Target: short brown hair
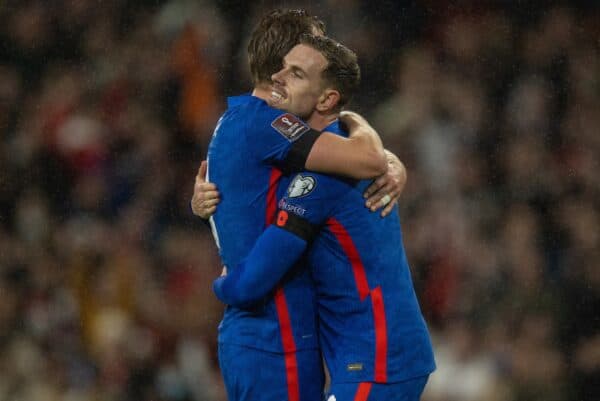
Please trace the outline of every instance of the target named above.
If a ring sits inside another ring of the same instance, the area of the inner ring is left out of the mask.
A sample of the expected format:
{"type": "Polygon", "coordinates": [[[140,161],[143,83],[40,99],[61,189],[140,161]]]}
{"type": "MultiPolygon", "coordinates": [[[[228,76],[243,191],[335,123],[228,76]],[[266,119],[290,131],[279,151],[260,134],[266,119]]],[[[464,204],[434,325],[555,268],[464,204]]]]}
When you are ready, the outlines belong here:
{"type": "Polygon", "coordinates": [[[360,84],[361,75],[356,54],[351,50],[342,44],[331,38],[323,36],[307,35],[303,35],[299,43],[307,45],[317,50],[324,56],[327,61],[327,65],[325,69],[322,73],[322,78],[325,83],[335,89],[340,93],[340,98],[337,109],[340,109],[349,102],[357,90],[360,84]]]}
{"type": "Polygon", "coordinates": [[[298,43],[302,35],[318,32],[325,34],[325,23],[314,16],[309,15],[305,10],[289,9],[285,10],[276,9],[263,16],[253,31],[248,46],[248,58],[252,80],[255,85],[262,82],[271,82],[271,76],[283,68],[283,57],[298,43]]]}

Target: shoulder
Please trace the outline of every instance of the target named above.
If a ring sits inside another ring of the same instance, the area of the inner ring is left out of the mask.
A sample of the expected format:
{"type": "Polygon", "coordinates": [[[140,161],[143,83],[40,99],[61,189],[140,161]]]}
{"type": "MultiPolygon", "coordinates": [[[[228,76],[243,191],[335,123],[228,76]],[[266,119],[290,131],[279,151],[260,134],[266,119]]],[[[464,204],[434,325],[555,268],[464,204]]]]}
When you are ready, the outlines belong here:
{"type": "Polygon", "coordinates": [[[293,176],[287,188],[283,197],[279,203],[279,209],[287,213],[291,213],[314,224],[321,224],[333,213],[339,202],[346,198],[346,195],[352,190],[346,183],[331,176],[304,171],[293,176]]]}
{"type": "Polygon", "coordinates": [[[291,113],[271,107],[263,101],[259,104],[256,104],[256,108],[254,109],[255,127],[262,130],[265,126],[273,130],[281,135],[289,141],[294,141],[311,129],[303,120],[291,113]]]}

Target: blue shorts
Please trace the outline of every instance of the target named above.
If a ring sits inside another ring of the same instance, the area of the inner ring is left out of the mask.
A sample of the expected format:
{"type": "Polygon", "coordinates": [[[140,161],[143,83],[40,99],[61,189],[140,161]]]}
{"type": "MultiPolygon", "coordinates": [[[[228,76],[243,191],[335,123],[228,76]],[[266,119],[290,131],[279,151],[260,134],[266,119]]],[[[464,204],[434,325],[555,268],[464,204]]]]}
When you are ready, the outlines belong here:
{"type": "Polygon", "coordinates": [[[421,395],[427,382],[429,375],[427,375],[400,382],[383,384],[370,382],[352,383],[332,383],[327,397],[327,401],[419,401],[421,395]]]}
{"type": "Polygon", "coordinates": [[[229,401],[319,401],[323,399],[324,376],[322,359],[319,350],[303,350],[285,354],[271,352],[230,344],[219,343],[218,353],[220,367],[229,401]]]}

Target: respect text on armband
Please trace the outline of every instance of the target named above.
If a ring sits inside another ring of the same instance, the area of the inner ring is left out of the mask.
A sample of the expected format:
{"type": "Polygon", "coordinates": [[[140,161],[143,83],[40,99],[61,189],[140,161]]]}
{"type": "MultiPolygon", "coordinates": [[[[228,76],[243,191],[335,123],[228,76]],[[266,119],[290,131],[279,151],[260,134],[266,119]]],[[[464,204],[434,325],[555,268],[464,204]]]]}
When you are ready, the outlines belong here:
{"type": "Polygon", "coordinates": [[[299,206],[290,204],[283,199],[281,199],[278,204],[278,206],[280,210],[284,210],[295,214],[296,215],[303,217],[307,210],[299,206]]]}

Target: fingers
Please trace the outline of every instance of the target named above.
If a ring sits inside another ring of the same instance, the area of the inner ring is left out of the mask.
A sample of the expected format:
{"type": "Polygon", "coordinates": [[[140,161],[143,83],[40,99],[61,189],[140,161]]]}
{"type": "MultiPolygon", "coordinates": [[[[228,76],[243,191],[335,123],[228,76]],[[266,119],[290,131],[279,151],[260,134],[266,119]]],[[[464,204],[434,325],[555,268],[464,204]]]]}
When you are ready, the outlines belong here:
{"type": "Polygon", "coordinates": [[[381,192],[379,192],[372,197],[373,201],[372,205],[370,207],[370,211],[374,212],[382,208],[381,217],[387,216],[392,210],[397,203],[399,198],[399,192],[394,192],[384,193],[388,188],[383,188],[381,192]]]}
{"type": "Polygon", "coordinates": [[[220,201],[219,191],[213,190],[209,190],[207,191],[203,188],[210,187],[214,187],[214,185],[205,183],[196,186],[194,194],[191,201],[191,205],[193,213],[198,216],[202,218],[207,218],[211,216],[216,210],[216,206],[220,201]]]}
{"type": "Polygon", "coordinates": [[[221,200],[217,197],[210,199],[203,200],[200,206],[205,209],[210,208],[217,205],[220,201],[221,200]]]}
{"type": "Polygon", "coordinates": [[[206,181],[207,164],[206,160],[203,160],[199,168],[195,179],[194,192],[191,202],[191,208],[194,214],[204,219],[209,218],[216,210],[216,206],[220,201],[219,193],[215,184],[206,181]]]}
{"type": "Polygon", "coordinates": [[[217,188],[216,187],[215,184],[208,182],[205,180],[204,176],[201,175],[199,171],[195,179],[195,185],[209,185],[214,188],[210,188],[213,189],[217,188]]]}
{"type": "Polygon", "coordinates": [[[391,196],[389,194],[385,194],[380,200],[380,202],[382,206],[386,206],[391,200],[391,196]]]}
{"type": "Polygon", "coordinates": [[[375,180],[373,182],[367,189],[363,194],[364,198],[368,198],[370,197],[386,184],[387,179],[386,175],[381,176],[375,180]]]}
{"type": "Polygon", "coordinates": [[[399,195],[396,196],[391,198],[390,202],[385,206],[381,213],[381,217],[383,217],[387,216],[391,212],[398,201],[399,195]]]}
{"type": "Polygon", "coordinates": [[[217,199],[218,201],[219,197],[219,192],[215,190],[201,190],[196,194],[197,199],[204,202],[207,201],[217,199]]]}
{"type": "Polygon", "coordinates": [[[396,195],[395,187],[394,186],[393,181],[388,178],[387,175],[384,175],[374,181],[367,189],[364,194],[365,197],[368,197],[365,205],[373,211],[387,205],[381,205],[380,201],[387,195],[392,196],[396,195]]]}
{"type": "Polygon", "coordinates": [[[350,128],[356,128],[362,126],[370,127],[367,121],[360,115],[354,112],[350,111],[345,111],[340,114],[339,118],[341,122],[350,128]]]}
{"type": "Polygon", "coordinates": [[[194,213],[195,214],[201,217],[209,216],[213,214],[217,204],[221,201],[217,191],[209,191],[207,192],[201,192],[194,195],[191,202],[191,206],[194,213]]]}
{"type": "Polygon", "coordinates": [[[207,182],[206,181],[207,164],[206,161],[202,161],[197,174],[195,178],[195,185],[200,191],[216,190],[216,186],[214,184],[207,182]]]}
{"type": "Polygon", "coordinates": [[[339,118],[343,120],[343,121],[347,121],[353,119],[358,121],[359,120],[363,120],[365,119],[361,115],[356,112],[349,110],[345,110],[341,112],[340,111],[339,118]]]}
{"type": "Polygon", "coordinates": [[[392,200],[397,199],[397,194],[390,185],[385,185],[367,199],[366,205],[371,211],[375,211],[388,205],[392,200]]]}
{"type": "Polygon", "coordinates": [[[206,180],[207,165],[207,161],[205,160],[203,160],[199,168],[198,175],[202,180],[206,180]]]}
{"type": "Polygon", "coordinates": [[[192,211],[195,215],[204,219],[207,219],[215,213],[218,201],[218,200],[200,202],[195,202],[194,199],[191,203],[191,207],[192,211]],[[208,205],[207,202],[211,202],[208,205]]]}
{"type": "Polygon", "coordinates": [[[214,206],[207,208],[203,208],[197,213],[195,213],[197,216],[205,220],[210,218],[216,211],[216,206],[214,206]]]}
{"type": "Polygon", "coordinates": [[[215,184],[202,181],[197,178],[196,182],[194,186],[194,196],[200,197],[202,199],[206,199],[214,196],[215,192],[217,197],[219,194],[217,188],[215,184]],[[211,196],[206,196],[209,192],[211,193],[211,196]]]}
{"type": "Polygon", "coordinates": [[[349,110],[344,110],[339,113],[339,118],[343,120],[349,118],[351,118],[355,113],[349,110]]]}
{"type": "Polygon", "coordinates": [[[401,172],[394,168],[388,168],[388,172],[377,178],[367,189],[363,195],[367,198],[366,205],[373,212],[383,208],[381,215],[384,217],[389,214],[397,202],[399,197],[402,192],[406,179],[402,176],[401,172]]]}

